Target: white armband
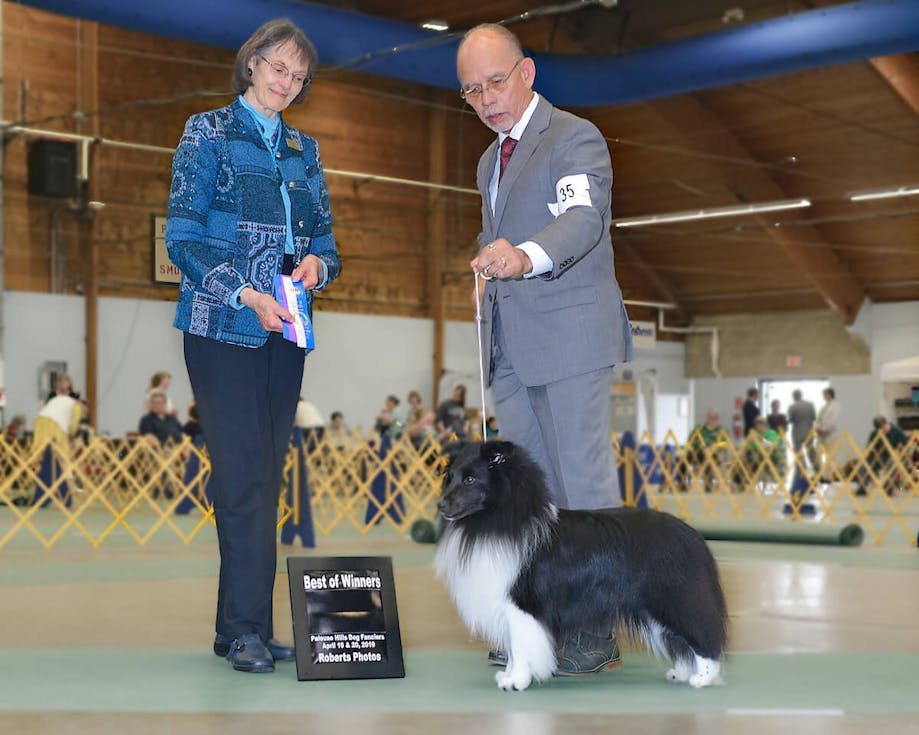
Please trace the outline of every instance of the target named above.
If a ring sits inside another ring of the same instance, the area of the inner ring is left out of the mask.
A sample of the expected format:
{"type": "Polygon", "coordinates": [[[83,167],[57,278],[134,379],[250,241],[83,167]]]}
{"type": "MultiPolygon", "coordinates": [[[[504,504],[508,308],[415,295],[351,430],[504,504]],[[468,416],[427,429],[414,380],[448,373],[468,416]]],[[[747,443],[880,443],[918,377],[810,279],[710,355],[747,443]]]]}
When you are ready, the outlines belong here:
{"type": "Polygon", "coordinates": [[[546,204],[553,216],[557,217],[564,213],[570,208],[576,206],[591,206],[589,179],[586,174],[576,174],[563,177],[555,185],[556,202],[546,204]]]}

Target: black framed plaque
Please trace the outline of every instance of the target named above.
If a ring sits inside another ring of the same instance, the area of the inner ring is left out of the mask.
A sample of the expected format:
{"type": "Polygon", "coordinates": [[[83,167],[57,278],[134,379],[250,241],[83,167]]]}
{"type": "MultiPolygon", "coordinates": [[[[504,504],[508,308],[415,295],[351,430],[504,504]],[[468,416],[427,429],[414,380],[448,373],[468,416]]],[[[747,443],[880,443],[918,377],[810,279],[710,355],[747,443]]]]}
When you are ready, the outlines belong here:
{"type": "Polygon", "coordinates": [[[289,557],[287,561],[298,680],[401,678],[405,676],[391,557],[289,557]]]}

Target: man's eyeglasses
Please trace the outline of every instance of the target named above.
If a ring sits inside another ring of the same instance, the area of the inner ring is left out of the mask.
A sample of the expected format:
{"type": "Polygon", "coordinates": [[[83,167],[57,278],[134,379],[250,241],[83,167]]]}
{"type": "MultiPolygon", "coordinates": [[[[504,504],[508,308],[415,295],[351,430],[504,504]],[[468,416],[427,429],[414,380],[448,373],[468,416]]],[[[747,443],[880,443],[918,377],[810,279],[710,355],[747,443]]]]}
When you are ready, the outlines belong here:
{"type": "Polygon", "coordinates": [[[272,70],[276,75],[282,78],[291,77],[294,83],[303,86],[311,84],[312,78],[311,73],[305,72],[292,72],[283,64],[278,62],[274,62],[259,54],[259,56],[272,70]]]}
{"type": "Polygon", "coordinates": [[[509,79],[523,59],[521,56],[507,74],[502,77],[494,78],[488,80],[482,85],[473,85],[460,89],[460,97],[471,104],[478,103],[485,92],[490,91],[496,94],[503,92],[507,85],[509,79]]]}

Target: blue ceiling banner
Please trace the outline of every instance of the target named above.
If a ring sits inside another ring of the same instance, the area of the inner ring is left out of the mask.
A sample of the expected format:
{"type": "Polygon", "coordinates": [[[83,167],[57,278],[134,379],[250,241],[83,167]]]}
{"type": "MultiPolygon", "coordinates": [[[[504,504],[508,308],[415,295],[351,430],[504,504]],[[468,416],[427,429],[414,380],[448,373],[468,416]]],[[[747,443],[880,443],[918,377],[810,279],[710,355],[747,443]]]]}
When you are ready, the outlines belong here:
{"type": "MultiPolygon", "coordinates": [[[[874,57],[919,50],[919,0],[860,0],[850,3],[798,13],[625,53],[600,55],[532,54],[537,64],[536,88],[555,104],[562,106],[599,106],[637,102],[874,57]]],[[[458,89],[454,63],[457,38],[452,36],[437,44],[439,34],[407,23],[311,3],[286,0],[174,0],[140,3],[117,0],[19,0],[20,4],[104,24],[177,39],[237,49],[264,20],[285,16],[303,28],[317,47],[323,67],[347,66],[353,70],[439,87],[458,89]],[[410,46],[392,54],[393,48],[410,46]]]]}

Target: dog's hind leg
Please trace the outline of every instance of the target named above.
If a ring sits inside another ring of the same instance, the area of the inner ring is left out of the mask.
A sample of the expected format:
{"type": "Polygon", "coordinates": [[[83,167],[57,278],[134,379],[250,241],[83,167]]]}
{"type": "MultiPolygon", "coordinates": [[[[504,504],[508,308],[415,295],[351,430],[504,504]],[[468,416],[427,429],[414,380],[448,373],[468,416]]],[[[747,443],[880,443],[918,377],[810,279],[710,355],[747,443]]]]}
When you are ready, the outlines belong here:
{"type": "Polygon", "coordinates": [[[694,671],[694,662],[683,659],[677,659],[674,664],[674,667],[670,669],[666,672],[666,677],[669,681],[678,682],[688,682],[694,671]]]}
{"type": "Polygon", "coordinates": [[[720,675],[721,665],[720,661],[703,657],[695,654],[695,672],[689,677],[688,682],[692,687],[699,688],[721,683],[721,679],[720,675]]]}
{"type": "Polygon", "coordinates": [[[667,680],[681,683],[689,681],[691,676],[695,673],[695,662],[698,657],[683,637],[678,635],[659,622],[649,617],[645,621],[640,630],[643,638],[648,646],[655,655],[662,658],[671,658],[674,662],[674,666],[666,672],[667,680]]]}
{"type": "Polygon", "coordinates": [[[533,680],[541,681],[551,677],[556,667],[553,640],[542,624],[529,614],[512,604],[507,604],[505,616],[506,621],[508,664],[505,670],[496,674],[496,682],[499,688],[506,691],[522,691],[529,687],[533,680]]]}
{"type": "Polygon", "coordinates": [[[688,642],[685,637],[648,616],[638,630],[651,650],[658,656],[666,656],[674,660],[674,666],[666,672],[666,679],[675,682],[688,682],[691,686],[698,688],[721,683],[720,673],[721,663],[719,659],[708,658],[699,654],[688,642]]]}

